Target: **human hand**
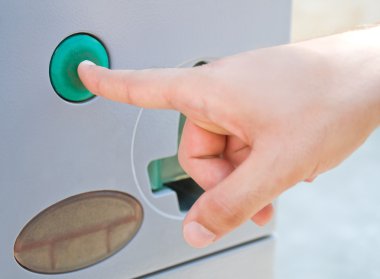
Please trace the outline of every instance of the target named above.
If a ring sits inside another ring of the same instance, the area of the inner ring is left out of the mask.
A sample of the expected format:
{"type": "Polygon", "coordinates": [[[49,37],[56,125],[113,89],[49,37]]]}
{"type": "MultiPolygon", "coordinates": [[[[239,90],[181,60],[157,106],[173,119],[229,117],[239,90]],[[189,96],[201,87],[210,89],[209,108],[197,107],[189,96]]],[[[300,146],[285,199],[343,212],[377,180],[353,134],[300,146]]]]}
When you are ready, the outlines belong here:
{"type": "Polygon", "coordinates": [[[179,160],[185,171],[206,191],[191,208],[184,221],[184,237],[189,244],[195,247],[205,247],[251,218],[257,224],[262,225],[269,221],[273,212],[272,201],[282,193],[300,181],[311,181],[318,175],[336,166],[357,148],[380,123],[380,39],[370,40],[374,32],[380,37],[379,27],[367,30],[351,32],[297,44],[276,47],[243,53],[221,59],[200,67],[184,69],[110,70],[85,63],[80,64],[78,72],[83,83],[93,93],[113,100],[148,108],[174,109],[183,113],[187,118],[179,150],[179,160]]]}

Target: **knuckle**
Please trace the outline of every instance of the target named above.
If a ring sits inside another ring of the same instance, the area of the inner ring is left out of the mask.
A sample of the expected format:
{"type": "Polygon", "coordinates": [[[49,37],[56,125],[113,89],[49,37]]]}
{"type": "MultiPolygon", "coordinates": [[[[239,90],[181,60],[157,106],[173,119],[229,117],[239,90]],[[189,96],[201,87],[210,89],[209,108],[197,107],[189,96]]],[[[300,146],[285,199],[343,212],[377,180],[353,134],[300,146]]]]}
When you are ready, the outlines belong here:
{"type": "Polygon", "coordinates": [[[132,90],[133,92],[133,87],[130,80],[126,75],[122,81],[122,88],[121,92],[123,95],[124,96],[120,96],[125,100],[125,102],[129,104],[133,104],[134,101],[133,98],[132,90]]]}

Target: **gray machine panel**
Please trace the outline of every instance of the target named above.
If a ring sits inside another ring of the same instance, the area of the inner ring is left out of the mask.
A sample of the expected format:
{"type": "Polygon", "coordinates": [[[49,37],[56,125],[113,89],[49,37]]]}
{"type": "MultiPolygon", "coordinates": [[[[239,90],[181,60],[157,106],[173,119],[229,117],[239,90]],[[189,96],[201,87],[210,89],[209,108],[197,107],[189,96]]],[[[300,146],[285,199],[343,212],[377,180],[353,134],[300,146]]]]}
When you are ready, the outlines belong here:
{"type": "Polygon", "coordinates": [[[0,236],[0,264],[1,276],[5,278],[41,278],[45,276],[25,270],[14,260],[13,247],[16,237],[28,221],[45,208],[63,199],[84,192],[107,189],[127,192],[139,200],[144,208],[144,220],[140,231],[126,247],[110,258],[88,268],[73,272],[53,276],[57,278],[131,278],[154,272],[270,234],[273,229],[273,223],[261,229],[251,223],[246,224],[211,247],[199,250],[188,247],[183,239],[181,221],[184,215],[179,211],[175,192],[168,190],[156,195],[150,191],[147,169],[147,165],[151,160],[176,154],[179,114],[171,111],[146,110],[97,98],[82,104],[68,103],[57,96],[49,81],[49,64],[52,53],[61,40],[71,34],[82,32],[93,34],[102,40],[109,52],[112,68],[175,67],[189,61],[201,60],[205,57],[219,57],[251,49],[286,43],[289,36],[290,0],[247,0],[225,1],[216,0],[156,1],[97,1],[87,0],[53,1],[1,0],[0,5],[0,61],[2,68],[0,75],[0,127],[1,131],[0,148],[0,221],[2,225],[0,236]]]}
{"type": "Polygon", "coordinates": [[[246,244],[241,245],[203,258],[197,259],[191,262],[180,265],[161,272],[158,272],[149,276],[144,276],[144,278],[155,279],[161,278],[170,279],[184,278],[191,279],[208,279],[212,278],[225,279],[233,278],[246,279],[264,279],[273,278],[274,274],[273,270],[274,248],[274,241],[273,237],[268,237],[261,240],[246,244]]]}

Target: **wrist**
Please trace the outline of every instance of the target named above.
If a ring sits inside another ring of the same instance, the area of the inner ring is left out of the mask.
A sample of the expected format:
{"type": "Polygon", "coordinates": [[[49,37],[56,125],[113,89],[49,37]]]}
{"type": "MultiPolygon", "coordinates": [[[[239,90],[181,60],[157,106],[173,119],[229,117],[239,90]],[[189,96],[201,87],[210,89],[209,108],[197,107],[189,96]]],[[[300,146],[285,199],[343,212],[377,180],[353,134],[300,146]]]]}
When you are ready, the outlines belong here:
{"type": "Polygon", "coordinates": [[[356,95],[358,96],[357,101],[364,101],[373,122],[374,128],[380,125],[380,26],[353,31],[341,34],[340,43],[340,50],[346,45],[347,52],[343,52],[342,57],[338,60],[349,69],[344,70],[346,75],[351,75],[350,85],[357,89],[356,95]]]}
{"type": "Polygon", "coordinates": [[[358,117],[364,117],[364,120],[374,129],[380,125],[380,26],[371,28],[352,31],[327,37],[317,39],[301,43],[308,47],[312,48],[322,56],[328,65],[328,70],[331,75],[330,93],[334,95],[333,99],[337,100],[341,105],[350,104],[350,112],[355,114],[358,117]]]}

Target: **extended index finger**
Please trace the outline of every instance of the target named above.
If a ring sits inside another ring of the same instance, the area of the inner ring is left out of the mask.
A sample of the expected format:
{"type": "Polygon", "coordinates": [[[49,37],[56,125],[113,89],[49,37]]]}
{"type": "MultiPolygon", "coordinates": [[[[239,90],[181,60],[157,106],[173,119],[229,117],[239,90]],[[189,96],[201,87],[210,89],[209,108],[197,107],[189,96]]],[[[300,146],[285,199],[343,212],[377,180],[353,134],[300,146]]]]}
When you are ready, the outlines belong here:
{"type": "Polygon", "coordinates": [[[185,103],[199,91],[194,89],[196,89],[198,82],[193,82],[194,76],[195,68],[174,68],[158,69],[136,70],[111,70],[95,65],[89,61],[84,61],[78,67],[78,73],[81,80],[86,87],[93,93],[112,100],[147,108],[180,109],[181,105],[185,103]]]}

